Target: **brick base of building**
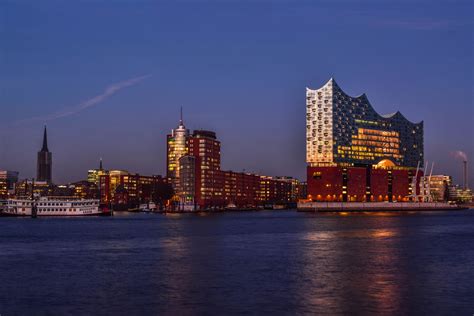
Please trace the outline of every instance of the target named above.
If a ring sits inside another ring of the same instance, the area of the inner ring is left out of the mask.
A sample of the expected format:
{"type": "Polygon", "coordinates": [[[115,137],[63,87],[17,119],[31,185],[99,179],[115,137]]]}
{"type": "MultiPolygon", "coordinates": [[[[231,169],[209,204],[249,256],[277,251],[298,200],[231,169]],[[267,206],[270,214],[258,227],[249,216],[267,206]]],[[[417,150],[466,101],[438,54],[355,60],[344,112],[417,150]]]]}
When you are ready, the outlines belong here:
{"type": "MultiPolygon", "coordinates": [[[[313,201],[338,202],[379,202],[386,201],[390,202],[401,201],[408,201],[408,197],[411,193],[411,183],[412,179],[415,174],[415,170],[407,169],[382,169],[371,166],[365,166],[361,167],[307,167],[307,185],[308,199],[313,201]]],[[[418,180],[422,176],[422,172],[418,172],[418,180]]]]}

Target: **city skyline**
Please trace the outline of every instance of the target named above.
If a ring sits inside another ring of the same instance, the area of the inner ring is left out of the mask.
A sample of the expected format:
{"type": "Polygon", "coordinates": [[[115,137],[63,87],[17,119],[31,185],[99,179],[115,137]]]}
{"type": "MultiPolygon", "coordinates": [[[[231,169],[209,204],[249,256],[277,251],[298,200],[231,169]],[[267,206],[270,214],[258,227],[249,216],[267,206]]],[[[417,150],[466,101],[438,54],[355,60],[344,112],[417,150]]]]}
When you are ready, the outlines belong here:
{"type": "Polygon", "coordinates": [[[468,315],[474,312],[474,253],[472,245],[474,225],[474,0],[247,0],[0,0],[0,217],[1,225],[0,262],[0,316],[7,315],[340,315],[468,315]]]}
{"type": "Polygon", "coordinates": [[[0,5],[11,18],[2,22],[5,29],[15,35],[7,34],[2,85],[5,92],[0,98],[4,112],[0,120],[2,126],[0,168],[20,171],[20,178],[33,178],[36,172],[35,154],[41,147],[41,130],[45,122],[49,126],[49,147],[54,156],[54,181],[60,183],[84,179],[88,169],[94,168],[101,156],[108,167],[148,174],[165,174],[166,145],[162,138],[177,124],[180,106],[184,107],[187,128],[214,130],[222,141],[222,169],[242,170],[269,175],[286,175],[305,179],[304,89],[319,86],[332,76],[342,84],[349,95],[366,94],[380,113],[400,111],[412,120],[425,122],[425,160],[435,161],[435,174],[451,174],[461,184],[462,162],[452,154],[460,149],[473,158],[472,95],[472,46],[461,38],[470,38],[472,25],[468,12],[472,5],[464,1],[454,8],[444,1],[428,7],[419,2],[400,18],[406,3],[393,3],[386,8],[365,1],[360,7],[349,4],[340,11],[328,3],[288,5],[284,1],[273,7],[263,2],[242,4],[192,3],[186,9],[169,4],[145,4],[143,9],[122,4],[110,7],[103,5],[92,13],[84,6],[69,8],[62,6],[4,3],[0,5]],[[345,17],[346,25],[333,29],[326,14],[345,17]],[[234,12],[247,12],[248,25],[243,25],[234,12]],[[211,30],[216,24],[228,31],[225,38],[211,30]],[[85,15],[88,19],[89,27],[73,28],[73,22],[79,24],[85,15]],[[130,18],[129,29],[119,28],[122,17],[130,18]],[[178,25],[171,19],[179,13],[183,16],[184,24],[178,25]],[[68,116],[47,116],[54,114],[64,114],[67,109],[81,109],[68,116]],[[206,30],[205,34],[191,29],[198,23],[206,30]],[[72,39],[59,47],[55,40],[64,41],[66,35],[72,39]],[[109,27],[99,24],[105,16],[109,19],[109,27]],[[253,156],[242,159],[241,152],[252,152],[253,156]],[[27,121],[39,117],[47,117],[46,121],[27,121]],[[377,52],[369,43],[379,43],[377,52]],[[323,42],[328,52],[320,52],[323,42]],[[83,47],[81,55],[74,52],[83,47]],[[411,48],[409,57],[404,51],[411,48]]]}
{"type": "MultiPolygon", "coordinates": [[[[450,153],[450,155],[459,162],[459,166],[467,161],[470,162],[470,159],[464,151],[455,151],[450,153]]],[[[42,145],[41,149],[38,153],[38,155],[44,151],[48,151],[47,138],[46,131],[47,127],[45,124],[43,128],[42,145]]],[[[125,167],[116,168],[114,166],[108,169],[125,170],[134,172],[136,169],[125,167]]],[[[178,128],[183,127],[182,111],[183,111],[181,106],[180,121],[179,119],[178,128]]],[[[103,169],[103,160],[102,155],[98,160],[99,165],[99,169],[103,169]]],[[[242,172],[248,172],[253,174],[257,174],[261,175],[261,173],[250,170],[243,169],[242,172]]],[[[155,175],[161,175],[166,176],[167,174],[166,166],[163,173],[152,173],[155,175]]],[[[59,183],[70,183],[79,180],[70,181],[58,182],[59,183]]],[[[304,176],[300,178],[295,177],[295,178],[303,181],[305,180],[304,176]]],[[[95,166],[90,166],[86,172],[90,170],[95,168],[95,166]]],[[[461,174],[461,179],[458,181],[461,186],[463,178],[461,174]]],[[[278,177],[282,175],[270,175],[274,177],[278,177]]],[[[80,179],[83,180],[87,178],[87,174],[86,176],[80,179]]],[[[419,161],[423,165],[426,161],[419,161]]],[[[33,178],[35,177],[24,177],[26,179],[33,178]]],[[[433,163],[433,161],[429,161],[429,163],[433,163]]],[[[441,172],[434,174],[442,174],[441,172]]],[[[18,169],[13,171],[18,172],[18,169]]],[[[333,79],[331,77],[330,83],[333,79]]],[[[289,176],[294,177],[291,175],[284,175],[289,176]]],[[[423,124],[423,121],[419,122],[423,124]]],[[[395,113],[392,113],[391,116],[395,113]]],[[[42,181],[41,179],[38,181],[42,181]]]]}

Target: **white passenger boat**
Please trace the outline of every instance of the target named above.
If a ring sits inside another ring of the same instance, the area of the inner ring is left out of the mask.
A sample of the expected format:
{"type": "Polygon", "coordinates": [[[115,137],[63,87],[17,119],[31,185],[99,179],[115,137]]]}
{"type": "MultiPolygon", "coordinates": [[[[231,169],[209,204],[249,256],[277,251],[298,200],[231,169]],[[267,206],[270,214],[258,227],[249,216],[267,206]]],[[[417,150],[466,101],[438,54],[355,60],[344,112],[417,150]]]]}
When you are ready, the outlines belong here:
{"type": "Polygon", "coordinates": [[[8,199],[5,207],[0,212],[0,216],[35,216],[34,208],[36,210],[36,216],[90,216],[111,215],[110,210],[102,210],[99,206],[99,200],[93,199],[76,199],[69,197],[42,197],[37,200],[27,199],[28,198],[20,199],[8,199]]]}

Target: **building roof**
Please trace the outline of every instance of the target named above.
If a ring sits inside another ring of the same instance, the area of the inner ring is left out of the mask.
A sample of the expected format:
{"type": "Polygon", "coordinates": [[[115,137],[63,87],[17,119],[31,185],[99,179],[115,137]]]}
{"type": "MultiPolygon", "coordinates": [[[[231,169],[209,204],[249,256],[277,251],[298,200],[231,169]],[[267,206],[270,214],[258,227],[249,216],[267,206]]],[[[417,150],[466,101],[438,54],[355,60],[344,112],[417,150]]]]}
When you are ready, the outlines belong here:
{"type": "Polygon", "coordinates": [[[333,89],[339,91],[346,96],[350,98],[355,99],[363,100],[370,106],[370,110],[378,116],[383,119],[391,120],[392,119],[398,119],[405,120],[412,124],[417,125],[424,123],[421,121],[417,123],[416,123],[409,120],[399,111],[394,112],[389,114],[382,115],[377,112],[372,105],[368,99],[366,94],[364,93],[358,96],[351,96],[342,90],[333,77],[331,77],[323,86],[317,89],[312,89],[307,87],[307,90],[313,90],[311,91],[319,90],[330,84],[332,84],[333,89]]]}

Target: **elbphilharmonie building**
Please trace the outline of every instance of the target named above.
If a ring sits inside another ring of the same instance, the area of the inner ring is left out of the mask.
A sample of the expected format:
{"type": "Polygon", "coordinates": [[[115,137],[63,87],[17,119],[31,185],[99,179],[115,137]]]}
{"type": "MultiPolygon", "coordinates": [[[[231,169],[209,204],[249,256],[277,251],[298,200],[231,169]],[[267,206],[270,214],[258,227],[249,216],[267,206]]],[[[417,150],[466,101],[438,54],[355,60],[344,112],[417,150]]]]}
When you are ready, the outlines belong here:
{"type": "Polygon", "coordinates": [[[423,163],[423,122],[413,123],[408,120],[399,112],[387,115],[381,115],[376,112],[364,94],[354,97],[347,95],[337,84],[332,78],[319,89],[306,89],[306,158],[308,166],[308,194],[311,199],[317,201],[396,201],[403,200],[412,193],[409,184],[415,168],[423,163]]]}

